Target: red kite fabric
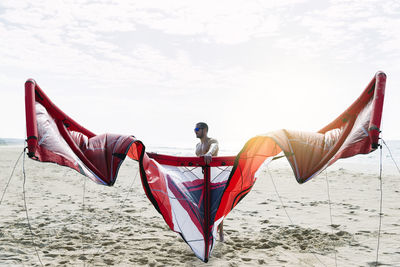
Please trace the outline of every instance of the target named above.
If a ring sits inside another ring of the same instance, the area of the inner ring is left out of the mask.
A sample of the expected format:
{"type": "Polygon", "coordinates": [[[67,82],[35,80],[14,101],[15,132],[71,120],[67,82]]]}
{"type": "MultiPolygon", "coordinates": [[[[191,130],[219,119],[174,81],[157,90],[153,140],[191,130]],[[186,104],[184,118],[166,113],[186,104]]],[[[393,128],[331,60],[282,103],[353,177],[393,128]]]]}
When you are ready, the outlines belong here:
{"type": "Polygon", "coordinates": [[[144,144],[133,136],[110,134],[96,135],[80,125],[54,105],[34,80],[30,79],[25,84],[26,122],[27,130],[28,157],[43,162],[51,162],[72,168],[100,184],[111,186],[115,183],[119,168],[126,156],[138,161],[143,188],[148,198],[167,223],[171,230],[181,234],[182,238],[187,242],[197,257],[206,262],[209,258],[217,236],[217,227],[228,214],[249,192],[255,183],[258,169],[267,160],[281,153],[288,159],[298,183],[303,183],[315,176],[339,159],[372,152],[378,147],[378,143],[386,79],[384,72],[378,72],[355,102],[336,119],[316,133],[286,130],[280,130],[254,137],[248,141],[236,156],[228,157],[215,157],[210,165],[205,164],[203,158],[195,157],[178,157],[166,155],[147,153],[144,144]]]}

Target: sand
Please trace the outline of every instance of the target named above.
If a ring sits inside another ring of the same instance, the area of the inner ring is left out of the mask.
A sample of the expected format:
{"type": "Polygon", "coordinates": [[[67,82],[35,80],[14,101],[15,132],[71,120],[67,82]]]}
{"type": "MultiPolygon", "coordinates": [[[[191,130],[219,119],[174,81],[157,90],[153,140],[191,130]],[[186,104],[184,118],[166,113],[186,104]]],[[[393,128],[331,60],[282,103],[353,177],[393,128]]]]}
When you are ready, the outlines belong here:
{"type": "MultiPolygon", "coordinates": [[[[114,187],[99,186],[73,170],[50,163],[39,163],[26,158],[26,200],[35,243],[42,262],[47,266],[134,266],[138,265],[161,266],[251,266],[259,265],[278,266],[335,266],[335,251],[338,266],[373,266],[375,262],[379,219],[379,200],[380,196],[378,175],[379,165],[363,172],[365,168],[356,164],[337,163],[319,176],[303,185],[298,185],[286,160],[275,161],[262,170],[253,189],[226,218],[224,226],[226,242],[218,242],[208,263],[202,263],[176,233],[172,232],[145,196],[137,170],[137,163],[129,159],[124,162],[114,187]],[[268,169],[271,175],[293,224],[289,220],[275,191],[268,169]],[[328,177],[331,201],[333,228],[330,221],[326,177],[328,177]],[[85,184],[85,190],[83,207],[83,189],[85,184]]],[[[17,168],[0,208],[0,266],[40,266],[30,235],[25,213],[22,190],[22,159],[17,168]]],[[[400,266],[400,179],[398,174],[383,172],[383,213],[379,255],[379,262],[388,266],[400,266]]],[[[0,146],[0,188],[2,193],[15,161],[23,148],[19,147],[0,146]]]]}

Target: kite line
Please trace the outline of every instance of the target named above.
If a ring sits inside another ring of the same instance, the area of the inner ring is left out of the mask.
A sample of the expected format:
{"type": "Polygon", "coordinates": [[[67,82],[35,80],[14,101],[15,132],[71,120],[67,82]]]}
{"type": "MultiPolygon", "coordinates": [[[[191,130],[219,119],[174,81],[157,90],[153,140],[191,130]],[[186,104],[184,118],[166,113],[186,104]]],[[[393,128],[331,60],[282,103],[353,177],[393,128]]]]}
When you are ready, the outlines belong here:
{"type": "MultiPolygon", "coordinates": [[[[378,238],[377,244],[376,257],[375,266],[378,266],[379,249],[380,243],[381,227],[382,223],[382,219],[383,213],[382,214],[383,198],[382,171],[382,144],[380,144],[380,170],[379,174],[380,190],[380,202],[379,219],[378,238]]],[[[387,149],[392,160],[400,175],[400,169],[395,160],[388,145],[386,143],[383,138],[380,138],[380,139],[387,149]]]]}
{"type": "Polygon", "coordinates": [[[28,225],[30,231],[31,241],[33,245],[38,259],[41,265],[42,267],[43,265],[43,264],[39,255],[36,244],[34,241],[34,236],[30,222],[28,212],[26,201],[26,194],[25,185],[26,181],[25,164],[25,152],[27,148],[26,146],[23,151],[23,162],[22,166],[23,176],[23,195],[24,205],[26,216],[27,221],[28,225]]]}
{"type": "MultiPolygon", "coordinates": [[[[286,214],[288,218],[291,223],[291,225],[295,225],[294,224],[285,207],[275,184],[271,173],[267,164],[267,169],[272,182],[276,193],[286,214]]],[[[310,251],[311,253],[322,265],[327,266],[327,265],[322,262],[316,254],[312,251],[310,251]]]]}
{"type": "MultiPolygon", "coordinates": [[[[120,206],[119,213],[120,215],[126,201],[127,200],[132,188],[134,183],[135,182],[139,172],[139,167],[134,178],[132,182],[129,187],[128,191],[125,197],[125,198],[120,206]]],[[[88,263],[88,264],[92,263],[95,257],[95,256],[99,255],[100,251],[101,251],[102,247],[100,246],[95,254],[94,253],[92,257],[88,263]]],[[[112,232],[113,229],[120,217],[120,216],[121,215],[117,216],[110,230],[108,231],[112,232]]],[[[101,238],[100,241],[102,240],[101,238]]]]}
{"type": "Polygon", "coordinates": [[[2,202],[7,189],[10,183],[12,178],[17,165],[20,160],[21,156],[24,154],[25,150],[25,148],[20,154],[16,162],[15,163],[10,176],[6,185],[2,194],[2,196],[0,200],[0,206],[2,202]]]}
{"type": "Polygon", "coordinates": [[[85,204],[85,200],[86,182],[86,178],[87,177],[83,176],[83,186],[82,203],[82,210],[81,219],[82,225],[81,234],[81,238],[82,256],[83,266],[85,266],[85,259],[84,254],[85,256],[84,245],[84,228],[85,220],[84,222],[85,204]]]}
{"type": "MultiPolygon", "coordinates": [[[[382,214],[383,216],[382,210],[383,202],[383,198],[382,172],[382,146],[383,145],[379,144],[380,150],[380,163],[379,176],[380,194],[379,216],[379,220],[378,233],[377,242],[376,257],[375,266],[378,266],[379,250],[380,244],[380,240],[382,221],[382,214]]],[[[380,139],[384,142],[382,138],[380,139]]]]}
{"type": "MultiPolygon", "coordinates": [[[[328,174],[326,169],[325,172],[326,176],[327,192],[328,197],[329,211],[330,218],[332,237],[334,234],[333,226],[332,211],[331,205],[330,192],[329,187],[328,174]]],[[[332,245],[333,244],[335,259],[335,266],[337,267],[337,256],[335,242],[333,239],[332,245]]]]}
{"type": "Polygon", "coordinates": [[[270,177],[276,193],[284,210],[284,211],[286,214],[291,224],[291,225],[295,225],[294,224],[286,209],[281,197],[278,191],[273,178],[271,173],[269,169],[269,166],[268,165],[266,166],[270,177]]]}
{"type": "Polygon", "coordinates": [[[383,143],[386,147],[388,150],[390,156],[397,169],[400,175],[400,169],[395,160],[392,154],[390,149],[382,137],[381,139],[383,143]]]}
{"type": "MultiPolygon", "coordinates": [[[[375,266],[378,266],[379,249],[380,245],[380,241],[381,229],[383,213],[382,214],[383,200],[383,191],[382,172],[382,144],[380,144],[380,170],[379,174],[380,190],[380,201],[379,220],[378,237],[377,246],[376,257],[375,266]]],[[[380,138],[380,139],[387,149],[392,160],[400,175],[400,170],[393,156],[389,147],[383,138],[380,138]]]]}

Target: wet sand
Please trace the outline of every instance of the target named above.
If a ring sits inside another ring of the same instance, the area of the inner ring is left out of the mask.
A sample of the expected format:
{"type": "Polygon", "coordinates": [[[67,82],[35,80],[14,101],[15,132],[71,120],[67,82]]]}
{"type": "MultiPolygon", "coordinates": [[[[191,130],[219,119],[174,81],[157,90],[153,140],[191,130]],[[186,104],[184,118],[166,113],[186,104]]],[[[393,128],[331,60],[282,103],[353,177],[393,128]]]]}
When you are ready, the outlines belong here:
{"type": "MultiPolygon", "coordinates": [[[[263,168],[253,189],[224,220],[225,243],[217,242],[209,262],[205,264],[196,258],[190,249],[176,233],[172,232],[145,196],[137,170],[137,163],[128,159],[123,163],[115,187],[100,186],[72,170],[49,163],[39,163],[26,158],[26,200],[35,243],[44,266],[110,266],[134,266],[138,265],[161,266],[241,266],[258,265],[281,266],[335,266],[335,253],[338,266],[375,266],[379,214],[379,201],[380,197],[378,173],[379,166],[374,170],[363,171],[363,167],[339,162],[317,177],[302,185],[297,184],[290,167],[284,159],[271,163],[268,168],[263,168]],[[331,227],[326,177],[329,182],[333,224],[331,227]],[[271,175],[286,208],[286,212],[282,207],[269,174],[271,175]]],[[[30,235],[25,213],[22,190],[23,179],[21,159],[0,208],[0,266],[40,266],[30,235]]],[[[383,172],[383,213],[379,257],[379,262],[388,266],[400,266],[400,175],[383,172]]],[[[22,148],[16,147],[0,146],[0,189],[2,193],[13,166],[22,148]]]]}

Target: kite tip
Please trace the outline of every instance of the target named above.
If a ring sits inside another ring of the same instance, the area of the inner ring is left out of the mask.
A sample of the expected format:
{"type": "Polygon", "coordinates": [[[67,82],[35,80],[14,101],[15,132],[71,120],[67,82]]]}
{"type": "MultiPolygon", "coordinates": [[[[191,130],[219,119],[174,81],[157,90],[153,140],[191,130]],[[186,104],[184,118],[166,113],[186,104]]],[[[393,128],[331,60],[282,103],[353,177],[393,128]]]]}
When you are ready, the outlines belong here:
{"type": "Polygon", "coordinates": [[[25,85],[27,83],[31,83],[36,84],[35,80],[32,78],[30,78],[26,80],[25,85]]]}
{"type": "Polygon", "coordinates": [[[376,76],[378,76],[382,75],[386,77],[386,74],[382,71],[378,70],[380,71],[376,71],[378,72],[374,75],[376,76]]]}

